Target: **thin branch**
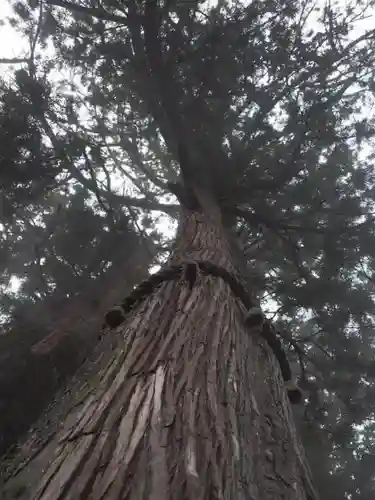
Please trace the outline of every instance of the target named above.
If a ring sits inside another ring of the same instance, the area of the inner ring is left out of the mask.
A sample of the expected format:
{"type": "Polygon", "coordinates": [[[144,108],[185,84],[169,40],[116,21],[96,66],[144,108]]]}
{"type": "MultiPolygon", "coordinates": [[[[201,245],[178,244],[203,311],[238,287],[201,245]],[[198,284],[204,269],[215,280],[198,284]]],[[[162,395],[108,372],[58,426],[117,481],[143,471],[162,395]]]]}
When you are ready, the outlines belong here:
{"type": "Polygon", "coordinates": [[[64,0],[47,0],[47,4],[55,6],[64,8],[72,12],[76,12],[94,17],[101,20],[117,22],[127,26],[128,22],[126,17],[116,15],[112,14],[101,8],[84,7],[64,0]]]}
{"type": "Polygon", "coordinates": [[[29,62],[29,58],[0,58],[0,64],[16,64],[27,63],[29,62]]]}
{"type": "MultiPolygon", "coordinates": [[[[125,148],[126,153],[137,167],[140,170],[146,175],[146,177],[158,187],[163,190],[168,189],[165,183],[164,183],[155,175],[151,169],[147,168],[143,161],[138,148],[134,140],[132,141],[124,135],[121,139],[121,147],[127,146],[125,148]]],[[[109,151],[113,159],[115,155],[112,151],[109,151]]]]}
{"type": "Polygon", "coordinates": [[[143,244],[145,249],[151,258],[155,257],[154,256],[154,253],[151,248],[149,243],[149,239],[144,229],[142,229],[138,223],[136,214],[132,207],[129,204],[127,207],[134,224],[138,231],[142,239],[143,244]]]}
{"type": "Polygon", "coordinates": [[[305,365],[303,360],[305,359],[309,359],[307,355],[303,349],[299,346],[298,341],[293,338],[291,333],[287,329],[283,327],[280,328],[276,328],[276,329],[283,339],[289,343],[294,349],[298,357],[300,366],[301,368],[301,380],[305,380],[306,377],[305,372],[305,365]]]}
{"type": "Polygon", "coordinates": [[[334,358],[334,356],[329,353],[326,349],[321,346],[321,345],[310,338],[309,341],[312,344],[324,353],[329,359],[333,360],[334,358]]]}
{"type": "Polygon", "coordinates": [[[28,63],[29,70],[30,76],[34,78],[35,76],[35,61],[34,63],[35,56],[35,52],[37,43],[41,30],[43,19],[43,3],[44,2],[40,1],[39,6],[39,16],[35,34],[34,36],[30,35],[31,38],[30,43],[30,55],[28,63]]]}
{"type": "Polygon", "coordinates": [[[311,340],[314,336],[315,337],[321,333],[321,330],[319,330],[311,334],[307,335],[303,337],[300,337],[299,342],[300,343],[306,343],[310,342],[310,338],[311,340]]]}
{"type": "Polygon", "coordinates": [[[107,206],[102,197],[98,187],[98,181],[97,183],[96,173],[88,156],[86,152],[87,151],[83,151],[83,155],[85,159],[85,166],[89,171],[93,182],[94,192],[99,205],[107,215],[108,222],[110,226],[115,226],[114,212],[112,206],[107,206]]]}
{"type": "Polygon", "coordinates": [[[112,191],[112,185],[110,173],[109,174],[108,170],[105,165],[102,165],[102,168],[104,172],[106,179],[106,191],[112,191]]]}
{"type": "Polygon", "coordinates": [[[301,380],[305,381],[306,379],[306,371],[305,367],[304,360],[303,358],[307,356],[306,355],[302,349],[300,349],[297,343],[293,344],[292,344],[298,357],[299,362],[301,370],[301,380]],[[298,349],[296,349],[296,346],[298,346],[298,349]]]}

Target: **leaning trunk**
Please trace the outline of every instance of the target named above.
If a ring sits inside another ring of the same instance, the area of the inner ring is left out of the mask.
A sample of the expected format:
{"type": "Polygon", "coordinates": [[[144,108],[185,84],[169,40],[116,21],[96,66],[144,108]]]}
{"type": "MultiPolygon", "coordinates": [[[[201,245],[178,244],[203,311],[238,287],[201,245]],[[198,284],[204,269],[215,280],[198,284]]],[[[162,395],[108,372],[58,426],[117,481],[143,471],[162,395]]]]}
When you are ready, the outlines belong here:
{"type": "MultiPolygon", "coordinates": [[[[101,382],[78,413],[73,412],[63,425],[53,444],[53,458],[49,457],[42,480],[32,498],[40,500],[104,499],[109,500],[132,499],[262,499],[315,500],[307,466],[297,437],[277,360],[268,346],[259,335],[250,335],[244,324],[245,309],[225,281],[215,276],[199,275],[193,287],[184,276],[163,283],[130,312],[121,326],[122,344],[100,375],[101,382]]],[[[234,259],[227,233],[219,221],[196,213],[188,213],[182,220],[171,263],[195,260],[210,261],[232,273],[237,273],[238,263],[234,259]]]]}

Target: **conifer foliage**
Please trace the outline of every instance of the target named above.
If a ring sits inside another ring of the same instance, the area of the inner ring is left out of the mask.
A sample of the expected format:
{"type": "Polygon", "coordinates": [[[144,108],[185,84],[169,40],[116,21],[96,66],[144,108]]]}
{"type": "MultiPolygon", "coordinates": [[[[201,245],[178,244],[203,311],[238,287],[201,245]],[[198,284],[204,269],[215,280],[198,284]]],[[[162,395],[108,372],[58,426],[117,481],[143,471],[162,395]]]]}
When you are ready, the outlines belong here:
{"type": "Polygon", "coordinates": [[[375,229],[374,119],[375,65],[375,2],[354,1],[272,0],[202,2],[198,0],[103,0],[99,2],[60,0],[25,0],[14,2],[11,23],[31,46],[16,60],[2,59],[3,65],[11,63],[1,85],[0,128],[1,247],[0,252],[4,288],[12,275],[24,280],[17,296],[5,289],[1,312],[9,314],[49,296],[54,290],[64,298],[107,267],[103,257],[114,244],[112,236],[129,223],[162,252],[170,248],[154,228],[161,212],[174,221],[178,209],[171,195],[187,208],[195,204],[189,185],[197,185],[211,193],[231,227],[237,231],[248,265],[252,290],[282,334],[283,342],[306,397],[305,405],[294,414],[322,500],[371,500],[375,495],[375,441],[375,368],[374,333],[375,229]]]}

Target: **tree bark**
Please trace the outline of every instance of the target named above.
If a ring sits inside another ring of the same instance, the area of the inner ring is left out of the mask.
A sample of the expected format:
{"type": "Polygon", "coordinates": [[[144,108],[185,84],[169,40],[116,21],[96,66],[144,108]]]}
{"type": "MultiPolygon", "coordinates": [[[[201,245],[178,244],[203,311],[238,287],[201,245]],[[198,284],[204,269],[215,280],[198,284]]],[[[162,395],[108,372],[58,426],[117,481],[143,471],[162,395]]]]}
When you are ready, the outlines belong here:
{"type": "MultiPolygon", "coordinates": [[[[52,444],[53,456],[36,459],[44,472],[40,484],[31,497],[35,500],[99,500],[142,499],[155,500],[182,499],[317,500],[305,457],[295,430],[290,407],[275,356],[260,336],[249,333],[244,324],[245,309],[226,283],[218,277],[200,275],[192,289],[182,278],[163,283],[157,290],[131,311],[119,330],[122,344],[100,374],[100,384],[87,398],[81,410],[72,410],[52,444]]],[[[171,262],[181,262],[188,259],[209,260],[233,273],[239,273],[227,231],[216,217],[187,212],[182,218],[171,262]]]]}

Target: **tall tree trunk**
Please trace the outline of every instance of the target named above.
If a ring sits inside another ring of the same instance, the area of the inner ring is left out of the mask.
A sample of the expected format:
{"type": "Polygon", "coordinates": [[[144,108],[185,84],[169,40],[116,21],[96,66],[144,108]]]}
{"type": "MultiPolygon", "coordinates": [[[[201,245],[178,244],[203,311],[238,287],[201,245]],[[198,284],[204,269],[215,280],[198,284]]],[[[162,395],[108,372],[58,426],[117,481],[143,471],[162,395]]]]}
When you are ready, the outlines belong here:
{"type": "MultiPolygon", "coordinates": [[[[129,313],[121,328],[122,346],[100,375],[101,382],[94,394],[88,397],[82,410],[69,415],[54,443],[55,452],[32,499],[51,500],[187,499],[316,500],[309,472],[295,429],[277,360],[268,346],[258,335],[250,335],[244,324],[245,310],[226,282],[218,277],[200,275],[192,289],[183,278],[165,282],[129,313]]],[[[197,213],[186,213],[182,219],[171,263],[181,262],[187,259],[209,260],[233,273],[238,269],[227,233],[220,220],[197,213]]]]}

